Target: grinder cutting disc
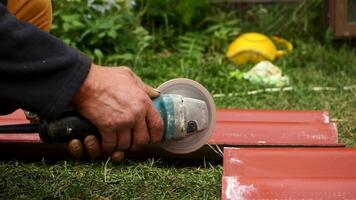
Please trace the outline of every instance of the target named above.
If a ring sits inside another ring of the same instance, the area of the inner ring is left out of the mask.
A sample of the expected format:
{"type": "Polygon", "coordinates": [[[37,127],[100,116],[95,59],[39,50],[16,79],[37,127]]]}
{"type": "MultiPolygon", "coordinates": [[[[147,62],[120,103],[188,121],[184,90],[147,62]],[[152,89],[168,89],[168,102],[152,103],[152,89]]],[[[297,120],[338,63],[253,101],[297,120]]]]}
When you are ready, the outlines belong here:
{"type": "Polygon", "coordinates": [[[208,91],[199,83],[189,79],[181,78],[177,78],[168,81],[159,86],[158,89],[162,94],[174,94],[181,95],[185,97],[202,100],[207,104],[208,112],[208,127],[200,132],[193,134],[182,139],[171,141],[167,141],[160,144],[161,147],[169,152],[177,154],[183,154],[192,152],[197,150],[207,143],[208,140],[213,133],[215,126],[216,121],[215,116],[216,111],[214,101],[212,97],[208,91]]]}

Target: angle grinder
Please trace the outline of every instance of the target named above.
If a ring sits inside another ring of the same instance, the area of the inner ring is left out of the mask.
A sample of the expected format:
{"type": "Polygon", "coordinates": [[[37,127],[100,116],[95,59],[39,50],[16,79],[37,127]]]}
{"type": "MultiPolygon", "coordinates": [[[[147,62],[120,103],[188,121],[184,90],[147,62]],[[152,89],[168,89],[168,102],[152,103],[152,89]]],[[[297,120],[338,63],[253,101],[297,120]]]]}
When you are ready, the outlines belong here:
{"type": "MultiPolygon", "coordinates": [[[[169,152],[177,154],[183,154],[192,152],[203,146],[208,140],[212,134],[215,126],[215,113],[216,111],[213,99],[207,90],[200,84],[190,79],[179,78],[165,82],[157,88],[162,94],[153,100],[154,105],[159,112],[164,122],[164,132],[162,141],[158,145],[169,152]]],[[[0,126],[0,134],[12,133],[38,133],[42,141],[49,143],[67,142],[73,138],[83,139],[88,135],[95,135],[100,138],[100,134],[97,128],[87,120],[78,114],[71,114],[71,115],[52,121],[44,121],[34,124],[26,124],[4,125],[0,126]]]]}

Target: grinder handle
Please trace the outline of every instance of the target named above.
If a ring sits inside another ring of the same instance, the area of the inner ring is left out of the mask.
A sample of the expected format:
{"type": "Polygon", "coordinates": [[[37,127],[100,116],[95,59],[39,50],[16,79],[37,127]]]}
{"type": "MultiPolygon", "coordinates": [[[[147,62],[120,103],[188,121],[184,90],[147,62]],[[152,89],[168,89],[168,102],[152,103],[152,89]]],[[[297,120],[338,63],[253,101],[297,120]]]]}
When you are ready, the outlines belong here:
{"type": "Polygon", "coordinates": [[[91,123],[83,117],[79,115],[73,115],[53,121],[48,123],[44,122],[40,127],[39,134],[42,141],[50,143],[59,142],[67,142],[73,139],[83,139],[89,135],[95,135],[100,140],[100,133],[96,126],[91,123]]]}
{"type": "MultiPolygon", "coordinates": [[[[94,135],[100,140],[101,136],[99,131],[96,126],[83,117],[79,114],[70,114],[72,115],[63,118],[46,123],[41,124],[39,132],[42,141],[49,143],[60,142],[67,142],[73,139],[83,139],[89,135],[94,135]]],[[[165,130],[163,139],[168,140],[175,137],[174,132],[174,122],[167,120],[167,115],[173,115],[174,110],[172,101],[169,95],[161,95],[153,100],[154,106],[160,114],[164,122],[165,126],[165,130]],[[170,109],[165,108],[169,107],[170,109]]]]}

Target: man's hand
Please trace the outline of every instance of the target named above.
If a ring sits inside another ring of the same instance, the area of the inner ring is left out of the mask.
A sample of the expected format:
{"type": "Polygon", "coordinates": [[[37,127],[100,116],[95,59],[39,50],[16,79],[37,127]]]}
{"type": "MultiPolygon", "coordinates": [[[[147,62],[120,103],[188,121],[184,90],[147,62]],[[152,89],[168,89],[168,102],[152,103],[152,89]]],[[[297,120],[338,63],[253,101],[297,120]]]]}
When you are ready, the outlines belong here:
{"type": "Polygon", "coordinates": [[[163,134],[163,122],[158,111],[155,108],[150,98],[159,96],[159,92],[147,85],[127,67],[108,68],[98,66],[93,64],[85,81],[74,98],[74,102],[80,113],[95,125],[96,125],[101,134],[101,144],[99,144],[98,139],[91,135],[86,137],[84,141],[84,145],[78,140],[72,140],[69,144],[69,150],[71,154],[77,157],[81,157],[84,153],[84,149],[90,157],[95,158],[99,157],[102,153],[110,155],[113,161],[119,161],[123,159],[124,155],[123,151],[135,146],[150,143],[160,142],[163,134]]]}

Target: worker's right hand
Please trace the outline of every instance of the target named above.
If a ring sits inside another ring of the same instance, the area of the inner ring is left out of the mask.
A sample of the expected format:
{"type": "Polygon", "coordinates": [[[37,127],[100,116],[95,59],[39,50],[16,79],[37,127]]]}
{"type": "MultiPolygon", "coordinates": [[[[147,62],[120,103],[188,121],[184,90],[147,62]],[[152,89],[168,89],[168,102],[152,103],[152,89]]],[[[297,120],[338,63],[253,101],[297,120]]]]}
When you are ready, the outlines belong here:
{"type": "Polygon", "coordinates": [[[159,96],[159,92],[151,87],[143,83],[141,79],[127,67],[120,67],[110,68],[98,66],[93,64],[85,81],[75,96],[73,101],[80,113],[97,127],[101,134],[101,143],[99,144],[98,139],[93,136],[87,136],[84,141],[84,146],[80,140],[72,140],[69,144],[69,150],[71,154],[77,157],[81,157],[85,150],[89,156],[95,158],[99,157],[102,153],[105,155],[111,155],[112,161],[118,161],[122,160],[124,156],[123,151],[135,146],[151,143],[160,142],[163,134],[163,122],[158,112],[150,99],[159,96]]]}

